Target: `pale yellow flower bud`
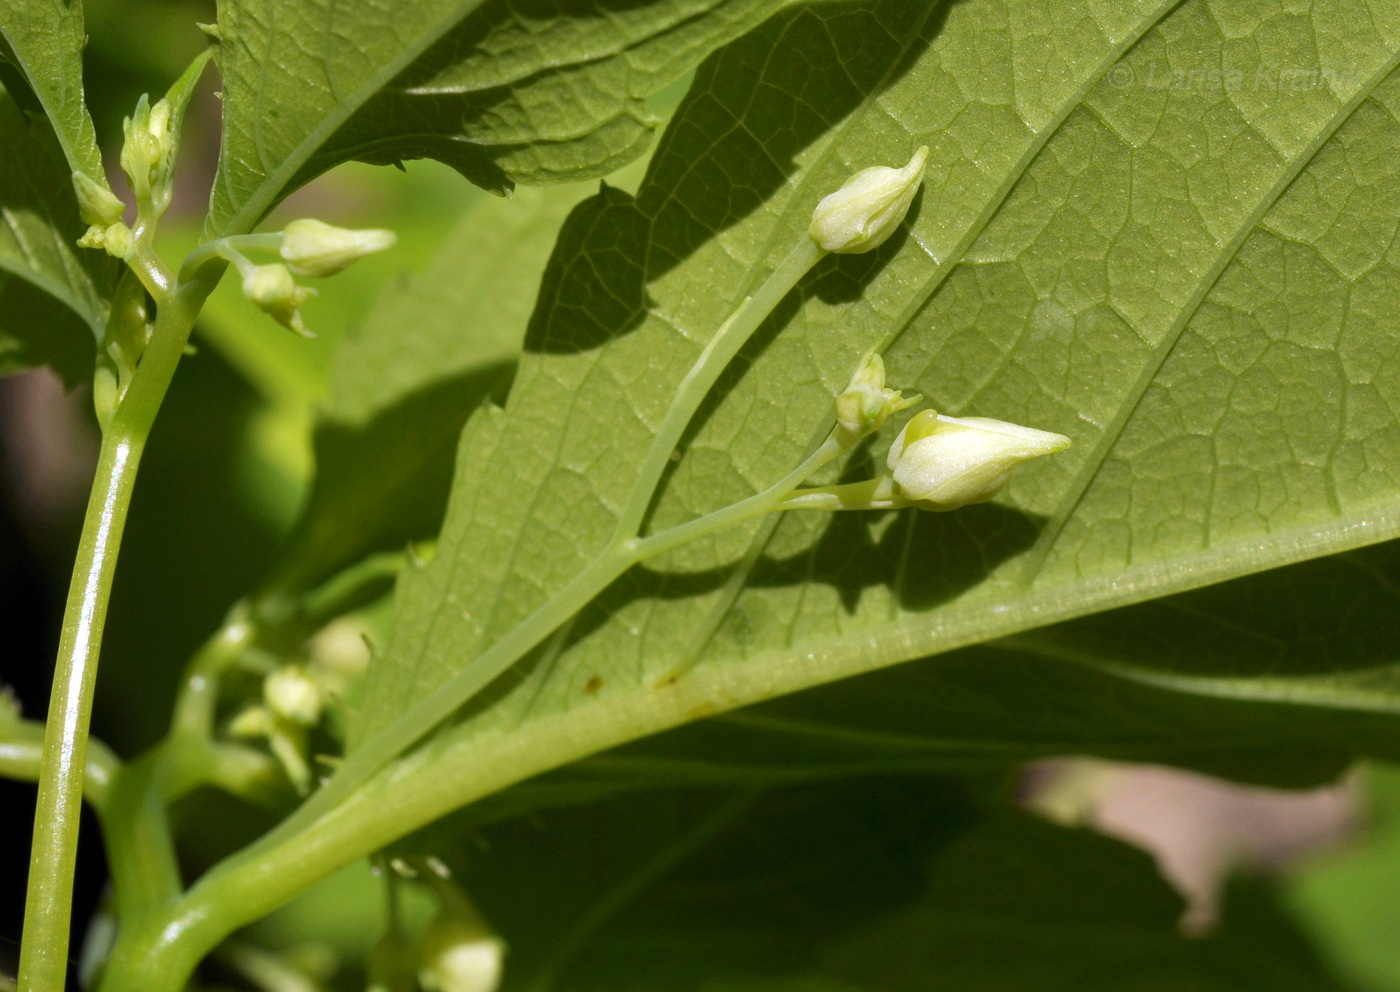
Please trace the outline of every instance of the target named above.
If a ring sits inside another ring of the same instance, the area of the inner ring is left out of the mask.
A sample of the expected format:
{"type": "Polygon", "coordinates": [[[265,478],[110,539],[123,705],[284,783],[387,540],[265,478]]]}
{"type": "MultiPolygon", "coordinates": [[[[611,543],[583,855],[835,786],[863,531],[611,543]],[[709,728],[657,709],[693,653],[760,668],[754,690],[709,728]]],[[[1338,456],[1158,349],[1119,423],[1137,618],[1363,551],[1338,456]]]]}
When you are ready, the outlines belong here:
{"type": "Polygon", "coordinates": [[[432,992],[495,992],[501,980],[505,950],[504,942],[487,928],[484,922],[470,914],[463,914],[461,905],[450,905],[431,921],[423,932],[419,946],[419,982],[423,988],[432,992]]]}
{"type": "Polygon", "coordinates": [[[397,243],[395,232],[382,229],[368,229],[358,230],[341,228],[313,219],[300,219],[291,222],[285,227],[279,253],[294,275],[305,277],[320,277],[335,274],[365,255],[385,250],[397,243]]]}
{"type": "Polygon", "coordinates": [[[261,706],[251,706],[239,712],[228,724],[228,733],[235,737],[246,739],[265,737],[273,732],[273,718],[267,709],[261,706]]]}
{"type": "Polygon", "coordinates": [[[92,225],[76,243],[81,247],[103,249],[113,256],[124,261],[131,257],[134,249],[134,244],[131,231],[123,222],[117,221],[106,227],[92,225]]]}
{"type": "Polygon", "coordinates": [[[250,264],[243,271],[241,287],[244,296],[288,328],[303,336],[313,336],[306,330],[299,311],[300,306],[314,294],[314,290],[297,286],[287,265],[280,263],[271,263],[265,265],[255,266],[250,264]]]}
{"type": "Polygon", "coordinates": [[[838,424],[848,439],[862,437],[879,429],[892,414],[921,402],[918,395],[905,399],[899,391],[886,388],[883,359],[878,355],[873,355],[853,377],[845,390],[835,398],[835,406],[838,424]]]}
{"type": "Polygon", "coordinates": [[[81,218],[84,223],[94,226],[104,228],[120,221],[126,206],[117,196],[82,172],[73,172],[72,180],[81,218]]]}
{"type": "Polygon", "coordinates": [[[286,665],[269,674],[263,684],[264,701],[271,712],[302,726],[313,726],[320,720],[323,704],[323,693],[306,668],[300,665],[286,665]]]}
{"type": "Polygon", "coordinates": [[[1069,437],[988,418],[951,418],[927,409],[914,416],[896,438],[889,451],[888,464],[900,495],[934,510],[950,510],[991,499],[1005,486],[1013,469],[1022,462],[1070,448],[1069,437]]]}
{"type": "Polygon", "coordinates": [[[824,250],[837,253],[855,253],[868,251],[885,242],[902,223],[923,177],[929,149],[925,146],[920,148],[903,168],[877,167],[868,168],[854,174],[840,189],[821,200],[815,209],[809,231],[811,238],[824,250]]]}
{"type": "Polygon", "coordinates": [[[124,140],[120,160],[138,202],[149,200],[158,216],[169,206],[172,190],[172,175],[179,137],[170,128],[172,108],[164,98],[150,106],[147,95],[142,95],[132,116],[123,120],[124,140]]]}

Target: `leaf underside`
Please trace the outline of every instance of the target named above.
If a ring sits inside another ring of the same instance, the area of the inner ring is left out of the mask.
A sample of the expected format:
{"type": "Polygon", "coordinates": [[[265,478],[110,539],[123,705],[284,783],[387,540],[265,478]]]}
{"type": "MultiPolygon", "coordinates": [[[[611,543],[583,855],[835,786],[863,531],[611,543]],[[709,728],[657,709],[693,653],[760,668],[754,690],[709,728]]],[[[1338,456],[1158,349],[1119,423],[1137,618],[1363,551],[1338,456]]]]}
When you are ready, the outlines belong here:
{"type": "MultiPolygon", "coordinates": [[[[947,514],[787,515],[691,545],[622,578],[566,630],[470,708],[436,755],[479,769],[500,748],[515,764],[463,788],[461,798],[672,725],[869,670],[1395,536],[1400,390],[1392,355],[1400,297],[1397,267],[1400,5],[1322,3],[1302,13],[1178,3],[1016,5],[975,0],[945,7],[876,2],[811,7],[780,15],[704,64],[635,198],[611,189],[577,208],[559,239],[506,410],[468,425],[437,557],[401,580],[392,635],[350,726],[362,742],[528,614],[599,552],[674,385],[713,331],[802,233],[814,203],[859,167],[902,162],[918,144],[931,146],[930,171],[907,232],[870,255],[827,259],[757,335],[703,411],[656,503],[649,526],[657,530],[752,494],[793,465],[830,424],[830,400],[867,347],[884,351],[893,386],[917,389],[940,411],[1002,418],[1071,435],[1074,449],[1023,471],[996,502],[947,514]]],[[[1238,649],[1239,685],[1212,694],[1276,699],[1254,653],[1238,649]]],[[[1010,651],[1026,668],[1074,651],[1038,640],[1010,651]]],[[[893,426],[842,471],[860,479],[882,460],[893,426]]],[[[1125,633],[1101,664],[1141,661],[1125,633]]],[[[1151,627],[1124,624],[1140,641],[1151,627]]]]}
{"type": "Polygon", "coordinates": [[[578,188],[523,189],[510,201],[485,197],[468,209],[438,246],[427,269],[387,285],[358,328],[339,346],[328,376],[328,396],[319,413],[315,436],[317,471],[312,492],[273,572],[264,584],[263,595],[296,597],[372,551],[400,551],[407,542],[432,538],[440,524],[450,482],[453,450],[466,418],[485,400],[504,398],[519,355],[524,326],[556,230],[580,195],[578,188]]]}
{"type": "Polygon", "coordinates": [[[52,366],[71,386],[91,378],[97,340],[101,334],[106,305],[103,295],[112,263],[102,254],[77,248],[74,241],[83,233],[63,153],[47,122],[24,111],[4,88],[0,87],[0,375],[44,364],[52,366]]]}
{"type": "Polygon", "coordinates": [[[23,3],[8,3],[0,8],[0,61],[12,63],[21,71],[52,123],[68,167],[59,174],[66,184],[70,172],[81,171],[104,186],[106,182],[93,124],[85,102],[82,72],[82,53],[86,40],[82,4],[76,0],[27,0],[23,3]]]}
{"type": "Polygon", "coordinates": [[[857,781],[773,788],[661,789],[514,820],[475,831],[476,844],[438,834],[425,849],[447,857],[511,949],[503,989],[587,990],[726,989],[772,992],[844,992],[939,988],[978,990],[1142,989],[1340,989],[1261,883],[1232,886],[1224,901],[1224,927],[1204,939],[1185,939],[1176,928],[1183,907],[1146,854],[1086,830],[1064,829],[1010,811],[988,815],[946,779],[878,774],[857,781]]]}
{"type": "Polygon", "coordinates": [[[645,98],[690,70],[710,51],[750,29],[791,0],[601,0],[565,5],[556,0],[434,0],[409,4],[380,0],[331,9],[331,0],[220,0],[217,58],[224,84],[223,146],[207,230],[211,236],[248,231],[284,194],[348,159],[388,165],[422,157],[443,161],[483,188],[505,193],[516,183],[550,184],[606,175],[640,155],[649,144],[655,123],[645,98]]]}

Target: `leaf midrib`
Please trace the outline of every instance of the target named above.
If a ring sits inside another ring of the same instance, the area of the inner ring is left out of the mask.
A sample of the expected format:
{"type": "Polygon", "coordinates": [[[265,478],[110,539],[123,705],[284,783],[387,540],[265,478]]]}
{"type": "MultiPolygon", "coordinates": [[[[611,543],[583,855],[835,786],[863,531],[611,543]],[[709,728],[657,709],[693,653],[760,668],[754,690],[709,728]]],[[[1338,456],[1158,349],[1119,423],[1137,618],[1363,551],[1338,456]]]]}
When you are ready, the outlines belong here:
{"type": "Polygon", "coordinates": [[[642,737],[779,696],[894,664],[933,650],[944,651],[1306,559],[1400,536],[1400,506],[1335,520],[1325,527],[1299,526],[1291,530],[1071,583],[1054,591],[1032,592],[1007,605],[970,600],[956,603],[932,617],[910,617],[876,631],[823,641],[816,651],[800,646],[761,652],[739,664],[712,663],[678,679],[632,685],[586,705],[543,715],[529,723],[510,723],[478,733],[470,721],[388,765],[339,811],[382,800],[382,788],[394,789],[396,826],[421,823],[534,775],[642,737]],[[995,610],[996,623],[987,624],[989,605],[995,610]]]}

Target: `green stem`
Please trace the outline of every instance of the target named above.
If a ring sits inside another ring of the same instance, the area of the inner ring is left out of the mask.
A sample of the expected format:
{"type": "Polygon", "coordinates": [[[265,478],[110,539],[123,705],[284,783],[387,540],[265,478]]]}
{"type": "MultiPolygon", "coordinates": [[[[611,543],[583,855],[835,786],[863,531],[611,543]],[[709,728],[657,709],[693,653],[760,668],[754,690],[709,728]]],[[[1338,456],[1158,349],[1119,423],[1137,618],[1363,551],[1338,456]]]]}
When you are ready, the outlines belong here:
{"type": "MultiPolygon", "coordinates": [[[[182,899],[167,918],[143,931],[125,933],[114,954],[104,988],[125,992],[178,988],[205,954],[237,927],[272,910],[287,897],[349,860],[382,847],[411,829],[409,816],[385,818],[374,813],[395,805],[379,797],[366,808],[370,780],[557,629],[637,562],[705,534],[771,510],[801,481],[849,447],[832,437],[789,475],[762,493],[696,521],[640,540],[638,535],[670,457],[701,404],[732,359],[782,299],[826,253],[804,236],[759,289],[721,326],[686,375],[661,422],[621,512],[614,535],[595,559],[551,598],[425,698],[350,754],[327,784],[267,836],[223,862],[182,899]]],[[[181,270],[190,274],[227,253],[213,249],[181,270]]]]}
{"type": "Polygon", "coordinates": [[[104,438],[68,597],[43,746],[19,974],[20,992],[61,992],[65,985],[73,879],[76,857],[82,784],[86,764],[87,736],[98,655],[117,552],[144,439],[111,432],[104,438]]]}
{"type": "Polygon", "coordinates": [[[212,737],[215,708],[220,677],[255,642],[257,630],[242,603],[233,608],[218,631],[208,639],[191,660],[183,678],[172,721],[171,736],[192,735],[206,740],[212,737]]]}
{"type": "MultiPolygon", "coordinates": [[[[21,720],[11,725],[0,725],[0,777],[21,781],[38,782],[43,755],[44,724],[35,721],[21,720]]],[[[100,740],[89,738],[82,796],[100,814],[104,809],[113,778],[122,765],[119,760],[100,740]]]]}
{"type": "MultiPolygon", "coordinates": [[[[684,377],[656,433],[623,508],[613,538],[594,561],[549,600],[442,685],[348,756],[329,783],[264,839],[274,844],[304,827],[344,798],[359,784],[420,739],[542,641],[642,557],[636,537],[672,452],[711,388],[746,341],[806,273],[827,254],[804,235],[753,296],[747,297],[715,334],[684,377]]],[[[756,510],[713,525],[711,530],[762,511],[756,510]]],[[[645,554],[658,553],[670,545],[657,544],[645,554]]],[[[702,531],[698,521],[688,540],[702,531]]]]}
{"type": "Polygon", "coordinates": [[[741,522],[786,507],[786,500],[795,487],[819,469],[850,448],[848,444],[841,443],[834,432],[816,451],[785,477],[767,489],[744,500],[704,516],[633,542],[636,561],[640,561],[741,522]]]}
{"type": "Polygon", "coordinates": [[[181,266],[179,278],[182,283],[194,279],[202,267],[217,260],[234,264],[241,269],[254,264],[243,255],[244,251],[260,251],[278,254],[282,241],[282,233],[270,233],[238,235],[215,239],[200,245],[187,256],[181,266]]]}
{"type": "Polygon", "coordinates": [[[614,544],[639,535],[645,515],[675,448],[706,396],[737,353],[773,310],[811,268],[827,254],[804,234],[754,295],[746,298],[715,334],[679,385],[676,393],[659,427],[619,517],[614,544]]]}
{"type": "Polygon", "coordinates": [[[158,781],[161,775],[161,752],[157,750],[149,753],[124,768],[113,784],[104,831],[116,902],[117,918],[123,927],[133,925],[141,918],[161,911],[178,897],[182,888],[166,811],[158,781]]]}
{"type": "Polygon", "coordinates": [[[62,992],[65,980],[82,785],[87,762],[88,731],[99,651],[120,542],[142,451],[160,405],[181,356],[198,310],[213,285],[201,282],[160,298],[155,330],[126,395],[106,428],[78,549],[65,614],[43,746],[18,983],[21,992],[62,992]]]}

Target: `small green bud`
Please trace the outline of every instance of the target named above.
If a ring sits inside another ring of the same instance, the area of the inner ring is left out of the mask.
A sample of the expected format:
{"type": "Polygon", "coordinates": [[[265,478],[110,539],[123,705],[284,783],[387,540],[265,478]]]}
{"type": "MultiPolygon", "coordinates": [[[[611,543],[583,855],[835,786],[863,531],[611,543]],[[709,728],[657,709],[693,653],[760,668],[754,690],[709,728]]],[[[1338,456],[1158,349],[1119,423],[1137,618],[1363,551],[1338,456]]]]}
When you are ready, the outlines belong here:
{"type": "Polygon", "coordinates": [[[892,414],[917,404],[923,398],[917,395],[905,399],[900,391],[886,388],[884,366],[881,356],[873,355],[851,380],[845,391],[836,397],[835,404],[838,426],[850,441],[877,431],[892,414]]]}
{"type": "Polygon", "coordinates": [[[365,255],[385,250],[397,243],[395,232],[382,229],[368,229],[358,230],[341,228],[313,219],[300,219],[291,222],[285,227],[279,253],[294,275],[305,277],[321,277],[335,274],[365,255]]]}
{"type": "Polygon", "coordinates": [[[228,731],[232,736],[243,739],[263,738],[271,734],[273,729],[273,721],[272,716],[267,709],[261,706],[251,706],[239,712],[229,723],[228,731]]]}
{"type": "Polygon", "coordinates": [[[131,258],[134,248],[132,232],[123,222],[117,221],[104,228],[97,225],[92,225],[76,243],[81,247],[103,249],[113,256],[124,261],[131,258]]]}
{"type": "Polygon", "coordinates": [[[281,323],[300,335],[308,337],[315,336],[306,330],[299,309],[314,294],[314,290],[297,286],[288,267],[281,263],[271,263],[264,265],[248,265],[242,272],[241,288],[244,296],[281,323]]]}
{"type": "Polygon", "coordinates": [[[899,494],[934,510],[950,510],[991,499],[1005,486],[1013,469],[1024,461],[1065,450],[1072,444],[1068,437],[988,418],[955,418],[938,415],[934,410],[924,410],[911,419],[893,442],[887,458],[899,494]]]}
{"type": "Polygon", "coordinates": [[[151,105],[143,93],[132,116],[123,120],[124,140],[120,161],[138,201],[148,201],[158,216],[168,207],[171,198],[173,166],[179,138],[171,129],[171,106],[164,98],[151,105]]]}
{"type": "Polygon", "coordinates": [[[920,148],[903,168],[875,167],[864,169],[850,177],[840,189],[821,200],[815,209],[809,231],[811,238],[824,250],[836,253],[856,253],[868,251],[885,242],[901,224],[922,181],[929,150],[926,146],[920,148]]]}
{"type": "Polygon", "coordinates": [[[72,180],[82,221],[87,224],[98,227],[106,227],[120,221],[126,205],[111,191],[98,183],[82,172],[72,172],[72,180]]]}
{"type": "Polygon", "coordinates": [[[293,664],[281,667],[267,676],[263,684],[264,701],[271,712],[301,726],[314,726],[320,719],[324,700],[322,691],[305,667],[293,664]]]}

